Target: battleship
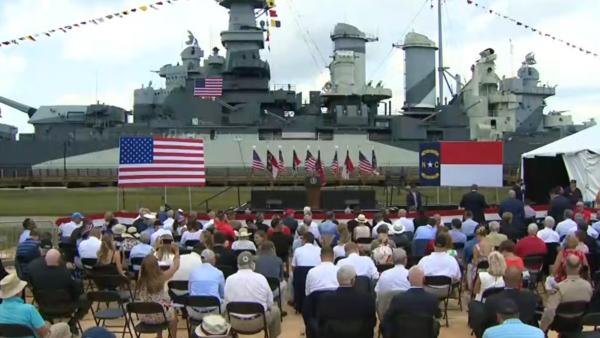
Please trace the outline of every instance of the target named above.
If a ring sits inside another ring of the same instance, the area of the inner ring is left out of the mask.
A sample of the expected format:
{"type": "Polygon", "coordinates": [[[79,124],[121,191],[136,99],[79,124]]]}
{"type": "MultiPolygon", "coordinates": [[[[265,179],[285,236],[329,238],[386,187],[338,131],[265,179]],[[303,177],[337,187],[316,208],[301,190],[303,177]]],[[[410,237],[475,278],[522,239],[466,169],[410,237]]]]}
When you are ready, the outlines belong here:
{"type": "Polygon", "coordinates": [[[391,104],[392,90],[366,78],[367,44],[377,43],[378,39],[347,23],[336,23],[330,35],[334,46],[329,67],[330,79],[318,90],[310,91],[306,101],[292,84],[274,87],[270,85],[270,64],[261,58],[260,51],[265,48],[266,23],[257,19],[259,13],[267,8],[266,0],[217,0],[218,4],[229,11],[229,26],[220,35],[224,53],[215,47],[207,54],[190,32],[179,63],[162,66],[156,73],[164,80],[164,87],[157,88],[151,83],[134,90],[134,104],[131,110],[107,104],[41,106],[37,108],[0,96],[0,102],[27,114],[35,132],[17,134],[17,128],[0,124],[0,170],[42,175],[47,169],[63,170],[94,168],[114,169],[118,166],[119,138],[123,136],[156,136],[204,138],[207,176],[222,170],[248,170],[251,162],[250,155],[254,147],[261,153],[281,149],[289,165],[294,148],[301,156],[308,146],[313,153],[319,150],[326,164],[338,149],[343,154],[347,148],[355,158],[358,149],[368,152],[374,150],[384,171],[417,167],[419,143],[441,140],[503,140],[505,145],[505,168],[517,168],[522,153],[582,129],[585,125],[575,125],[570,116],[555,112],[545,112],[547,98],[555,94],[555,87],[541,85],[534,55],[528,53],[515,77],[500,77],[496,72],[495,63],[498,56],[492,48],[481,51],[471,70],[471,77],[466,83],[443,66],[441,44],[437,45],[427,36],[411,31],[398,46],[405,53],[405,101],[400,111],[393,110],[391,104]],[[210,76],[223,77],[223,96],[216,98],[194,97],[194,81],[210,76]],[[449,78],[454,83],[445,102],[443,90],[449,78]]]}

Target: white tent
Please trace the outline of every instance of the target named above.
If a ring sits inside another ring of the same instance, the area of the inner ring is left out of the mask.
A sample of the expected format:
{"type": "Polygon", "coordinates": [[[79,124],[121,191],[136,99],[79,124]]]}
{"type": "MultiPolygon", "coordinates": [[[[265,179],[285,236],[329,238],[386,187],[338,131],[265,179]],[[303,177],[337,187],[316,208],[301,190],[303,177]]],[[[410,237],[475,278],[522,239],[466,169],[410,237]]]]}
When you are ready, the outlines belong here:
{"type": "Polygon", "coordinates": [[[600,125],[595,125],[579,132],[523,154],[521,158],[550,157],[561,156],[570,179],[575,179],[578,183],[578,187],[582,190],[584,201],[593,201],[600,188],[600,125]]]}

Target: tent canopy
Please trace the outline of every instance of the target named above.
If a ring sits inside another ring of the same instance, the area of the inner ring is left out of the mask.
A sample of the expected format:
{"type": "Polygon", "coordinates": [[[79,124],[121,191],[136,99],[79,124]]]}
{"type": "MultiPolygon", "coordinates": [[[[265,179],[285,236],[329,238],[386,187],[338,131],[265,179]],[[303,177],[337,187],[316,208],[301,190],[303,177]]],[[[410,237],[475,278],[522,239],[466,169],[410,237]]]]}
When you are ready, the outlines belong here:
{"type": "Polygon", "coordinates": [[[586,150],[600,155],[600,124],[598,125],[592,126],[572,135],[568,136],[546,145],[528,152],[522,155],[522,158],[532,158],[536,156],[543,156],[552,157],[563,154],[571,154],[586,150]]]}
{"type": "MultiPolygon", "coordinates": [[[[578,187],[582,190],[584,201],[592,201],[600,189],[600,125],[595,125],[579,132],[546,145],[526,153],[521,156],[524,164],[526,159],[533,162],[535,157],[561,157],[567,173],[570,179],[575,179],[578,183],[578,187]]],[[[524,165],[524,171],[527,171],[527,165],[524,165]]],[[[543,173],[533,173],[535,174],[543,175],[543,173]]]]}

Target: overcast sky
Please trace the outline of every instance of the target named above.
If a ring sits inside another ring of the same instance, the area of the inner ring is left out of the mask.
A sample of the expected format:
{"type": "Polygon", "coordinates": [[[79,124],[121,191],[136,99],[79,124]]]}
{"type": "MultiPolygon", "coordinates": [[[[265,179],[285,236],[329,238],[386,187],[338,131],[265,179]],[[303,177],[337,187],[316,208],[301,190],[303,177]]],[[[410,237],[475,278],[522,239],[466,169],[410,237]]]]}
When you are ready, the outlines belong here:
{"type": "MultiPolygon", "coordinates": [[[[77,29],[35,42],[22,42],[19,46],[0,47],[0,96],[5,96],[35,107],[51,104],[92,104],[95,100],[132,109],[133,90],[151,81],[162,86],[164,81],[149,70],[158,70],[162,65],[179,61],[179,54],[185,43],[188,28],[195,34],[207,54],[214,45],[220,46],[219,32],[227,28],[227,11],[212,0],[180,0],[173,4],[162,6],[161,10],[130,15],[125,19],[114,19],[104,24],[77,29]]],[[[392,43],[401,42],[405,34],[411,30],[429,35],[436,42],[436,8],[431,8],[431,2],[420,0],[279,0],[276,5],[283,26],[272,33],[271,51],[262,53],[271,64],[272,84],[295,84],[300,91],[319,90],[329,77],[325,64],[329,62],[332,47],[329,35],[336,22],[351,23],[367,33],[379,36],[379,41],[369,44],[367,50],[367,80],[381,81],[393,90],[395,108],[399,109],[403,101],[403,50],[392,50],[392,43]]],[[[542,82],[558,86],[556,96],[548,100],[548,110],[568,110],[579,123],[592,117],[600,118],[600,59],[587,56],[467,4],[466,0],[445,0],[444,10],[445,52],[445,65],[464,78],[470,78],[469,69],[481,50],[490,47],[498,52],[497,69],[500,76],[514,74],[527,52],[535,52],[542,82]],[[513,41],[512,58],[509,39],[513,41]]],[[[600,44],[597,37],[600,32],[600,0],[567,1],[561,0],[479,0],[482,4],[595,52],[600,52],[600,44]]],[[[51,29],[149,3],[141,0],[0,0],[0,41],[51,29]]],[[[0,122],[18,126],[21,133],[33,131],[25,114],[2,105],[0,122]]]]}

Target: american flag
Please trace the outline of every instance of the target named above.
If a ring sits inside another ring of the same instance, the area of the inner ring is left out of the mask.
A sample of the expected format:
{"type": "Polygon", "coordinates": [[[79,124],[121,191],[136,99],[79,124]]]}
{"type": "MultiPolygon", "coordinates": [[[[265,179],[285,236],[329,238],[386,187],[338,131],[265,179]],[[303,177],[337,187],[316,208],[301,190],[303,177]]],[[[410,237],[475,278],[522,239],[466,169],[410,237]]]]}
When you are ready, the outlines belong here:
{"type": "Polygon", "coordinates": [[[279,149],[278,158],[279,158],[278,167],[279,172],[285,172],[285,165],[283,156],[282,151],[283,150],[279,149]]]}
{"type": "Polygon", "coordinates": [[[295,172],[297,169],[301,164],[302,163],[295,150],[294,148],[293,152],[292,167],[295,172]]]}
{"type": "Polygon", "coordinates": [[[204,186],[206,182],[204,156],[204,144],[202,139],[187,139],[152,137],[121,137],[120,142],[120,154],[118,172],[118,187],[176,186],[204,186]]]}
{"type": "Polygon", "coordinates": [[[305,166],[306,170],[310,172],[314,172],[315,170],[315,166],[316,162],[315,159],[309,150],[307,148],[307,151],[305,161],[305,166]]]}
{"type": "Polygon", "coordinates": [[[342,173],[342,177],[345,179],[349,179],[351,173],[355,170],[354,165],[351,159],[349,154],[349,150],[347,150],[346,157],[344,163],[344,169],[342,173]]]}
{"type": "Polygon", "coordinates": [[[253,155],[252,170],[265,170],[265,166],[256,150],[253,150],[253,155]]]}
{"type": "Polygon", "coordinates": [[[361,151],[359,151],[359,169],[361,174],[370,174],[374,171],[373,170],[372,166],[369,160],[365,157],[361,151]]]}
{"type": "Polygon", "coordinates": [[[338,153],[336,149],[330,168],[332,172],[335,176],[338,176],[340,173],[340,167],[338,159],[338,153]]]}
{"type": "Polygon", "coordinates": [[[223,77],[208,77],[206,78],[196,79],[194,85],[194,96],[205,97],[218,97],[222,96],[223,90],[223,77]]]}

